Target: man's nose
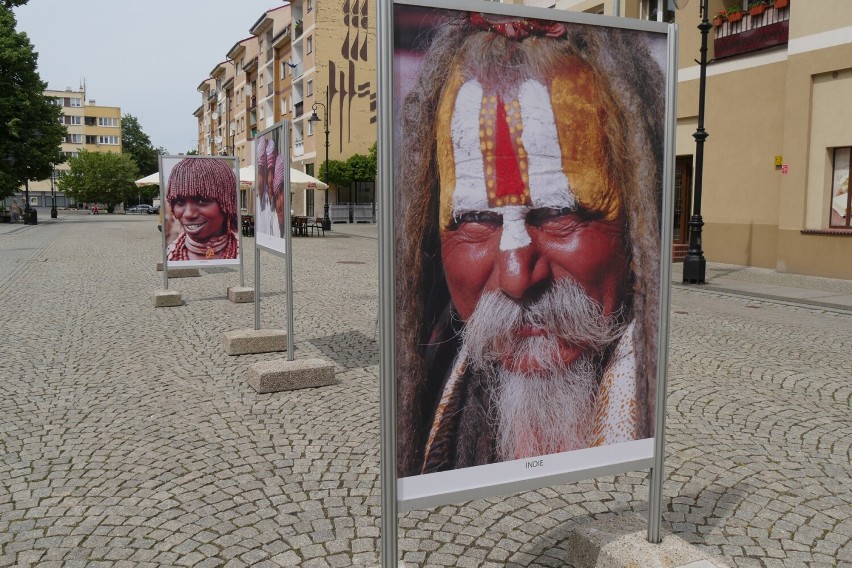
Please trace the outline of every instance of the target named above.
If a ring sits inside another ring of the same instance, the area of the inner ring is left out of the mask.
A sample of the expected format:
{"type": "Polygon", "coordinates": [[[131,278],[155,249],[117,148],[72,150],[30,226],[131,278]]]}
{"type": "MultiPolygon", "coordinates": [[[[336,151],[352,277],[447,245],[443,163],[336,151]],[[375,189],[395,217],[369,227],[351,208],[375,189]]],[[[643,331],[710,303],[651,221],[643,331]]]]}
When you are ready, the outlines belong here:
{"type": "Polygon", "coordinates": [[[534,240],[531,244],[520,248],[499,252],[498,265],[496,271],[498,289],[517,301],[528,299],[530,295],[537,295],[540,291],[541,285],[551,278],[551,270],[547,259],[538,248],[534,240]]]}

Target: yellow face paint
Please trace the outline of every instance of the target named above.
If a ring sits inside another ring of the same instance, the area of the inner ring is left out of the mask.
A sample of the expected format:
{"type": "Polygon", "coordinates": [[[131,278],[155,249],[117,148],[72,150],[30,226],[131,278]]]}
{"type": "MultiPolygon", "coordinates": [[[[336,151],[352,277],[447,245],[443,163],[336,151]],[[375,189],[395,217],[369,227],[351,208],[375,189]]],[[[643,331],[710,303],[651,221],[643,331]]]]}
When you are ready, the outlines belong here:
{"type": "Polygon", "coordinates": [[[600,87],[588,66],[575,57],[561,66],[547,85],[533,79],[526,79],[512,91],[503,84],[499,95],[475,80],[464,80],[459,70],[453,71],[439,103],[436,128],[437,142],[437,160],[440,178],[440,227],[446,229],[457,211],[497,209],[507,206],[518,206],[526,208],[571,206],[578,204],[585,209],[599,213],[607,220],[618,219],[621,208],[621,198],[607,170],[603,102],[600,87]]]}
{"type": "Polygon", "coordinates": [[[601,106],[604,100],[600,86],[587,65],[573,57],[569,64],[561,68],[550,82],[551,103],[556,120],[557,131],[562,152],[562,166],[577,200],[586,209],[603,214],[605,219],[611,221],[619,218],[621,207],[621,197],[609,173],[607,165],[604,126],[604,114],[601,106]]]}

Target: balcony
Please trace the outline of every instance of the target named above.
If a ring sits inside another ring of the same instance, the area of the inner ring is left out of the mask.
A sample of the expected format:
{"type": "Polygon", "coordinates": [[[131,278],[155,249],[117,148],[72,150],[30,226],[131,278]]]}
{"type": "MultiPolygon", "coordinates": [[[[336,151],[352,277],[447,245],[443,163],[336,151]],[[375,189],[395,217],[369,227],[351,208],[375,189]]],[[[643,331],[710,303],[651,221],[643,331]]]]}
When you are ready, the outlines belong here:
{"type": "Polygon", "coordinates": [[[294,157],[296,157],[304,155],[304,144],[302,140],[296,140],[293,144],[293,153],[294,157]]]}
{"type": "Polygon", "coordinates": [[[753,52],[776,46],[787,44],[789,33],[789,7],[778,9],[770,5],[762,14],[751,16],[747,11],[739,21],[733,22],[727,20],[717,27],[714,43],[714,59],[718,60],[753,52]]]}

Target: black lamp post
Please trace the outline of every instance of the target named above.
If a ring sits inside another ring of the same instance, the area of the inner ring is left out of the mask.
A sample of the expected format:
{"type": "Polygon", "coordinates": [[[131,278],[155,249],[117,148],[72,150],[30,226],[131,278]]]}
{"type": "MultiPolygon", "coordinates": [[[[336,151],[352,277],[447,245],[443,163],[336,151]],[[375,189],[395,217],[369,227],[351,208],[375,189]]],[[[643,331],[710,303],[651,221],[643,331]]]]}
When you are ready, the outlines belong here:
{"type": "MultiPolygon", "coordinates": [[[[316,111],[318,106],[323,107],[324,111],[323,123],[324,125],[326,158],[325,163],[325,168],[323,178],[323,182],[328,186],[329,162],[329,132],[328,112],[329,100],[328,89],[325,90],[326,100],[325,104],[317,102],[312,105],[312,114],[308,121],[312,123],[316,123],[320,121],[316,111]]],[[[329,215],[328,188],[327,186],[325,190],[324,209],[323,207],[324,214],[322,224],[324,230],[331,230],[331,221],[329,215]]]]}
{"type": "Polygon", "coordinates": [[[50,179],[51,183],[51,191],[52,201],[51,214],[51,218],[54,219],[58,218],[58,212],[56,207],[55,184],[55,177],[56,171],[53,167],[51,170],[51,175],[50,179]]]}
{"type": "MultiPolygon", "coordinates": [[[[698,116],[697,130],[693,135],[696,142],[695,169],[692,216],[689,221],[690,233],[689,249],[684,260],[683,273],[683,283],[696,284],[705,284],[706,264],[702,248],[702,228],[704,224],[701,213],[701,207],[703,180],[704,143],[708,136],[704,128],[708,34],[712,26],[708,18],[708,0],[701,0],[700,7],[701,23],[697,26],[701,33],[701,42],[699,66],[700,70],[698,116]]],[[[675,4],[679,10],[684,8],[690,0],[675,0],[675,4]]]]}

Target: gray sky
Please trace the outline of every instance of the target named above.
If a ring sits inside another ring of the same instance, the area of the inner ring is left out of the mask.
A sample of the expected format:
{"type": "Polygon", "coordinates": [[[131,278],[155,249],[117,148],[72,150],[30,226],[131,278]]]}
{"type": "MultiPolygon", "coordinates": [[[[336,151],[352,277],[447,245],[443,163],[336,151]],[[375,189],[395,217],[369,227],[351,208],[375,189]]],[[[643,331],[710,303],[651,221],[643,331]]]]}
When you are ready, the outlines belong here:
{"type": "Polygon", "coordinates": [[[249,35],[249,29],[266,10],[282,5],[282,0],[29,0],[28,4],[15,9],[18,31],[26,32],[39,55],[38,71],[50,89],[78,88],[82,80],[86,82],[87,98],[96,100],[98,105],[121,107],[121,113],[136,116],[155,147],[163,146],[171,153],[182,153],[197,147],[197,122],[192,113],[201,103],[201,96],[196,88],[235,43],[249,35]]]}

